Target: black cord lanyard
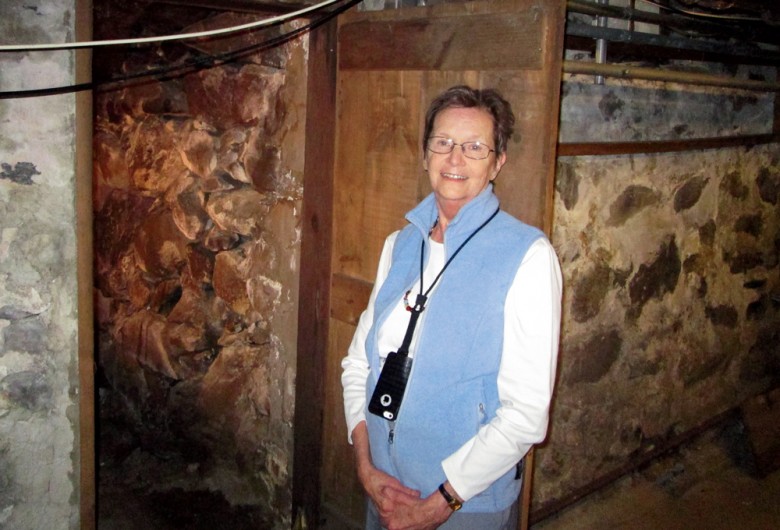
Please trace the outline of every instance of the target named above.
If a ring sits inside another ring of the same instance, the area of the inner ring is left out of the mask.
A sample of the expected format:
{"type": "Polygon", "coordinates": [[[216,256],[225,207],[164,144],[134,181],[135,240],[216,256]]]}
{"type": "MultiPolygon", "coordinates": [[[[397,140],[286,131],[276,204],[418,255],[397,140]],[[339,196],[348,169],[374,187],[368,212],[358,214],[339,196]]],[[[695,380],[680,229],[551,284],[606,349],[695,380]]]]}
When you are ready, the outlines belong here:
{"type": "Polygon", "coordinates": [[[458,247],[439,272],[427,290],[423,291],[424,253],[425,243],[425,239],[421,242],[420,265],[420,291],[415,300],[414,306],[408,308],[411,313],[409,323],[401,346],[398,350],[398,354],[408,355],[409,348],[417,321],[420,315],[425,308],[428,296],[441,277],[444,272],[458,254],[472,238],[490,222],[499,212],[498,207],[493,214],[471,233],[462,244],[458,247]]]}

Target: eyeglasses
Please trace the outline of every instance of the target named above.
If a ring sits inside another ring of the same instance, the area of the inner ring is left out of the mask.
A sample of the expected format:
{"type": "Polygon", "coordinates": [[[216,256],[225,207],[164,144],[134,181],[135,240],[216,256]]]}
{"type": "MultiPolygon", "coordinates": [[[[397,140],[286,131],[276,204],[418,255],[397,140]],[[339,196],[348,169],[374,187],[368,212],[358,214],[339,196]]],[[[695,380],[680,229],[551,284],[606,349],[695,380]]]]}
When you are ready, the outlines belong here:
{"type": "Polygon", "coordinates": [[[451,153],[456,145],[460,146],[464,156],[471,159],[478,160],[487,158],[494,150],[490,148],[485,144],[478,141],[457,143],[453,139],[440,136],[433,136],[428,138],[428,144],[427,148],[432,152],[439,154],[447,154],[451,153]]]}

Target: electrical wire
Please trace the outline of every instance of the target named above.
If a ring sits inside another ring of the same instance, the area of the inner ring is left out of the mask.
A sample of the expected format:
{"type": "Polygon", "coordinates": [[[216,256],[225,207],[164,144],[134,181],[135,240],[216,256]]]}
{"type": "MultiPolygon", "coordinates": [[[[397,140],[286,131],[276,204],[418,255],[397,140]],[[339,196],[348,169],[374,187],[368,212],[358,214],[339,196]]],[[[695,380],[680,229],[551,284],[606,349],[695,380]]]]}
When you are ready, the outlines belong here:
{"type": "Polygon", "coordinates": [[[71,49],[121,45],[144,44],[180,40],[188,40],[209,37],[254,29],[267,25],[275,24],[299,17],[307,13],[320,10],[342,0],[325,0],[317,4],[285,14],[240,25],[217,29],[183,34],[139,38],[96,41],[88,41],[54,44],[36,44],[0,45],[0,52],[18,52],[64,50],[71,49]]]}
{"type": "Polygon", "coordinates": [[[186,73],[210,68],[229,63],[261,50],[275,47],[291,40],[306,32],[319,26],[351,8],[363,0],[350,0],[341,6],[327,13],[318,19],[302,26],[262,42],[222,53],[197,57],[178,65],[164,66],[143,71],[127,74],[95,83],[96,85],[107,88],[101,91],[107,91],[128,86],[127,81],[152,77],[156,80],[167,80],[186,73]]]}
{"type": "Polygon", "coordinates": [[[88,90],[96,90],[100,92],[107,92],[150,82],[149,78],[153,78],[154,82],[169,80],[193,72],[215,67],[229,63],[260,50],[274,47],[291,40],[306,32],[318,27],[361,2],[363,0],[350,0],[344,4],[328,12],[320,18],[293,30],[262,42],[227,52],[195,58],[180,64],[159,67],[92,82],[45,88],[14,91],[0,91],[0,100],[38,97],[65,94],[88,90]]]}
{"type": "Polygon", "coordinates": [[[678,2],[670,1],[669,5],[662,4],[659,2],[652,0],[639,0],[641,1],[666,10],[679,12],[687,15],[694,16],[728,20],[747,21],[762,21],[760,17],[745,15],[722,14],[710,13],[698,10],[681,7],[678,2]]]}

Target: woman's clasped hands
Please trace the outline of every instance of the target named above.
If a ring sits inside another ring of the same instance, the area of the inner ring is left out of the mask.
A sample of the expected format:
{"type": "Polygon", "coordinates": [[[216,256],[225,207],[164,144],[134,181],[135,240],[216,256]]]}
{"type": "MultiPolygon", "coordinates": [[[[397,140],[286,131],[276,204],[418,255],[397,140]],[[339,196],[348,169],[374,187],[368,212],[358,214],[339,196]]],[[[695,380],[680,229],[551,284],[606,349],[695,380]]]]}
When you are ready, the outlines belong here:
{"type": "Polygon", "coordinates": [[[383,527],[389,530],[434,530],[449,518],[451,510],[439,493],[435,492],[426,498],[421,498],[419,491],[406,487],[393,477],[382,472],[369,464],[370,469],[364,470],[359,470],[358,474],[365,490],[376,507],[380,517],[383,527]]]}
{"type": "Polygon", "coordinates": [[[419,491],[405,486],[397,479],[374,467],[370,460],[365,422],[361,422],[353,433],[353,440],[356,450],[357,475],[364,489],[377,510],[383,527],[388,530],[434,530],[448,519],[452,512],[443,497],[436,491],[426,498],[421,498],[419,491]]]}

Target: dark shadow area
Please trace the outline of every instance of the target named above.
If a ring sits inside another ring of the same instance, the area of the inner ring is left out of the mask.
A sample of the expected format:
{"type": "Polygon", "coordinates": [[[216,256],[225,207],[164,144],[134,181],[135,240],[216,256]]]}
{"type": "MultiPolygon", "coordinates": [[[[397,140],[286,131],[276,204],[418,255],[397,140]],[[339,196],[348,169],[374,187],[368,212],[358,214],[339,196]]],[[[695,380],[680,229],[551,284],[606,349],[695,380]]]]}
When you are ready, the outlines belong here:
{"type": "Polygon", "coordinates": [[[123,418],[118,395],[104,380],[99,380],[99,416],[97,454],[98,508],[97,528],[101,530],[216,530],[221,529],[242,530],[271,528],[274,524],[266,519],[257,506],[232,506],[220,492],[192,489],[191,484],[200,483],[201,464],[186,459],[181,452],[158,450],[145,444],[123,418]]]}

